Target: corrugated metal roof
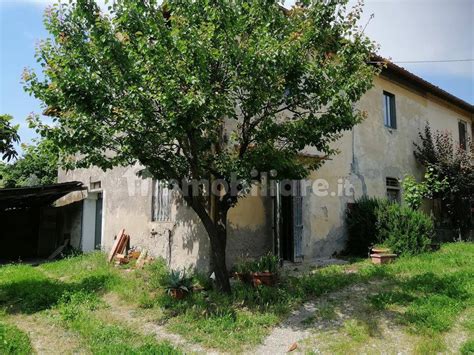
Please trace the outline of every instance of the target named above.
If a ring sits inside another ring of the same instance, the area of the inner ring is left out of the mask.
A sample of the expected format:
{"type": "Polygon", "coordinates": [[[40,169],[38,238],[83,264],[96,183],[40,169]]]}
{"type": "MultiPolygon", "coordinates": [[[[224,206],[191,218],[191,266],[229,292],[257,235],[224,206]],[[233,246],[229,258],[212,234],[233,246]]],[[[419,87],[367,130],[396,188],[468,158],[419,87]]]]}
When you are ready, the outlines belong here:
{"type": "Polygon", "coordinates": [[[0,189],[0,210],[3,210],[13,208],[19,208],[38,207],[51,205],[56,200],[72,191],[77,191],[85,189],[81,182],[75,181],[71,182],[29,187],[9,188],[0,189]]]}

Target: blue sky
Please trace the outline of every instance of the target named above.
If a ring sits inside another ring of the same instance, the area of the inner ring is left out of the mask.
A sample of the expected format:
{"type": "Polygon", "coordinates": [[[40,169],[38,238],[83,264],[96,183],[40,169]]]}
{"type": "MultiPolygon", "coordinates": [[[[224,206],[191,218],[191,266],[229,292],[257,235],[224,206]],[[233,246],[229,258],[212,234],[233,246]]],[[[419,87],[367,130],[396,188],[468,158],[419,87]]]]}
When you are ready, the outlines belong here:
{"type": "MultiPolygon", "coordinates": [[[[374,17],[367,25],[366,32],[381,45],[380,53],[396,62],[474,59],[474,0],[366,0],[364,15],[361,23],[365,24],[373,13],[374,17]]],[[[23,142],[27,142],[36,135],[27,127],[25,119],[31,112],[40,113],[41,109],[39,102],[25,93],[20,82],[21,73],[25,67],[38,68],[34,58],[34,49],[37,41],[48,36],[42,25],[42,16],[45,8],[53,0],[0,0],[0,113],[7,113],[13,115],[16,123],[20,123],[20,135],[23,142]]],[[[474,61],[462,62],[420,63],[400,63],[400,65],[449,92],[473,104],[474,100],[474,61]]],[[[287,0],[287,5],[291,5],[295,0],[287,0]]]]}

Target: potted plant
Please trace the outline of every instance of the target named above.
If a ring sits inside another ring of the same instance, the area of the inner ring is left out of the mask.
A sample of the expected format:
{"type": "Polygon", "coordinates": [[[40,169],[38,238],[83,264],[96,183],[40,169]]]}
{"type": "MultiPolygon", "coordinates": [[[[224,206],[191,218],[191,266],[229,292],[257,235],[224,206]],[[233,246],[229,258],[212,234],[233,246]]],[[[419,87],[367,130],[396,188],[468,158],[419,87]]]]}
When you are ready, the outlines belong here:
{"type": "Polygon", "coordinates": [[[192,279],[186,276],[186,272],[184,269],[182,272],[175,270],[171,270],[167,277],[165,281],[165,290],[172,298],[177,299],[183,299],[192,289],[192,279]]]}
{"type": "Polygon", "coordinates": [[[251,273],[254,271],[255,267],[255,262],[249,261],[244,261],[242,262],[241,262],[236,265],[234,274],[235,278],[242,282],[247,284],[251,283],[251,273]]]}
{"type": "Polygon", "coordinates": [[[391,249],[383,245],[375,245],[370,248],[370,254],[384,254],[391,253],[391,249]]]}
{"type": "Polygon", "coordinates": [[[272,286],[276,284],[279,265],[280,260],[279,260],[278,256],[268,253],[260,258],[255,264],[255,271],[251,273],[252,283],[255,286],[264,285],[268,286],[272,286]]]}

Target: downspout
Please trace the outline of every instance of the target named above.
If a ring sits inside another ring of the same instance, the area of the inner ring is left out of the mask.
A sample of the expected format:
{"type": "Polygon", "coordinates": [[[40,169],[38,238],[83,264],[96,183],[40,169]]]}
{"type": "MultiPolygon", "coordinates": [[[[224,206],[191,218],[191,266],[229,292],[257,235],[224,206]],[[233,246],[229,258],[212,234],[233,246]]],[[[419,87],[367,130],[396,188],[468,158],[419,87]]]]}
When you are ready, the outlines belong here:
{"type": "Polygon", "coordinates": [[[168,230],[168,267],[171,267],[172,255],[172,244],[173,240],[172,235],[172,231],[170,230],[168,230]]]}

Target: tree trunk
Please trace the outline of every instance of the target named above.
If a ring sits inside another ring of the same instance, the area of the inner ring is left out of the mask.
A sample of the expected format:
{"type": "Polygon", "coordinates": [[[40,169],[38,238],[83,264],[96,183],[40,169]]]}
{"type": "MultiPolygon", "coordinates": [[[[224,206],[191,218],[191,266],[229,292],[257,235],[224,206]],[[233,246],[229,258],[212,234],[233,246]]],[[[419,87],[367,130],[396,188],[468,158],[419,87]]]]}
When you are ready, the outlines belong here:
{"type": "Polygon", "coordinates": [[[230,293],[231,291],[228,272],[226,264],[226,229],[222,230],[218,230],[221,228],[216,228],[217,232],[217,237],[214,237],[213,232],[212,234],[208,232],[210,239],[211,256],[212,260],[213,270],[215,277],[216,285],[219,290],[226,293],[230,293]]]}
{"type": "Polygon", "coordinates": [[[226,264],[226,250],[227,230],[226,226],[227,212],[228,208],[223,209],[220,203],[216,204],[217,212],[214,220],[210,217],[203,204],[195,198],[187,199],[193,209],[197,214],[202,222],[208,234],[210,242],[210,254],[212,267],[212,271],[214,272],[217,288],[221,291],[227,293],[231,292],[229,277],[226,264]]]}

